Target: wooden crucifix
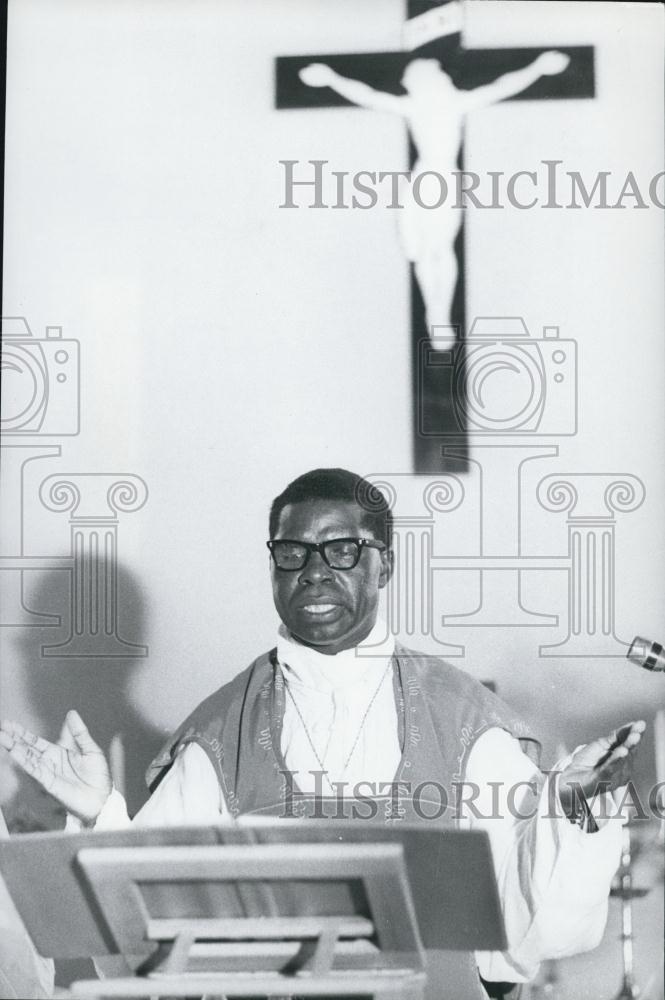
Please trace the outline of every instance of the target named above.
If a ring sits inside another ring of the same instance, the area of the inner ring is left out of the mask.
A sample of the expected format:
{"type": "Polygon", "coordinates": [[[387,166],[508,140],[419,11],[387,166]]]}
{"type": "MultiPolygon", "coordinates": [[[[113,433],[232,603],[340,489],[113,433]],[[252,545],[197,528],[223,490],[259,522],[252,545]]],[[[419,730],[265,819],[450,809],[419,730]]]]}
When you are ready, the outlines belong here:
{"type": "MultiPolygon", "coordinates": [[[[436,72],[447,93],[440,105],[430,104],[429,115],[403,114],[410,131],[410,163],[413,170],[447,173],[452,166],[463,171],[462,118],[466,110],[505,100],[581,99],[594,97],[594,54],[592,46],[559,47],[556,52],[542,48],[465,49],[461,45],[461,0],[407,0],[406,35],[409,51],[278,57],[276,67],[276,108],[281,109],[326,108],[352,105],[402,114],[402,108],[417,106],[418,88],[430,98],[440,81],[430,79],[436,72]],[[448,161],[436,166],[437,148],[448,161]]],[[[430,232],[406,232],[403,242],[411,265],[411,365],[413,462],[415,473],[439,472],[447,468],[441,445],[454,439],[456,453],[465,465],[466,429],[461,400],[452,398],[460,381],[452,373],[463,371],[465,354],[465,261],[464,228],[456,221],[452,230],[443,213],[420,213],[430,232]],[[434,303],[444,302],[446,317],[440,329],[457,330],[457,342],[452,351],[431,350],[431,345],[440,344],[434,303]],[[418,250],[432,244],[432,226],[441,224],[434,256],[418,250]]],[[[460,471],[460,459],[454,458],[455,471],[460,471]]]]}

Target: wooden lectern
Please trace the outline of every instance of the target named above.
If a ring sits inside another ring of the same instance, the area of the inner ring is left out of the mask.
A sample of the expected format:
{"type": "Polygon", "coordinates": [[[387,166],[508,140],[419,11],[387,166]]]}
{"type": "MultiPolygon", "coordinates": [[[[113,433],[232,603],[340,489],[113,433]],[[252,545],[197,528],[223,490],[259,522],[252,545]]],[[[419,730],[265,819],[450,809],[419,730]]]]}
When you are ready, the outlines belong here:
{"type": "Polygon", "coordinates": [[[487,837],[484,833],[370,826],[358,822],[282,821],[249,825],[163,830],[135,829],[113,833],[39,834],[13,838],[0,844],[0,868],[38,950],[53,957],[102,956],[101,967],[108,968],[109,956],[122,956],[123,974],[72,984],[72,994],[88,999],[119,997],[334,997],[368,995],[416,1000],[426,995],[427,963],[425,948],[469,950],[504,948],[505,941],[487,837]]]}

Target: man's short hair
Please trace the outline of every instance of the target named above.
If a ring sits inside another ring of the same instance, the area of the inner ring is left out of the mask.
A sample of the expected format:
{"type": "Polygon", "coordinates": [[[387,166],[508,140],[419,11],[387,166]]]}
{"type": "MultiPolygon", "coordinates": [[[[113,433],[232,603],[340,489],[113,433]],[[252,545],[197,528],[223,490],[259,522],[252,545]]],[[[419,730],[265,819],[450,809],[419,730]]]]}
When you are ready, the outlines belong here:
{"type": "Polygon", "coordinates": [[[384,542],[389,549],[392,543],[393,518],[388,502],[380,489],[361,476],[341,468],[323,468],[307,472],[290,483],[282,493],[273,500],[270,511],[269,524],[270,538],[275,538],[281,513],[287,505],[310,500],[336,500],[355,503],[363,509],[363,524],[378,539],[384,542]]]}

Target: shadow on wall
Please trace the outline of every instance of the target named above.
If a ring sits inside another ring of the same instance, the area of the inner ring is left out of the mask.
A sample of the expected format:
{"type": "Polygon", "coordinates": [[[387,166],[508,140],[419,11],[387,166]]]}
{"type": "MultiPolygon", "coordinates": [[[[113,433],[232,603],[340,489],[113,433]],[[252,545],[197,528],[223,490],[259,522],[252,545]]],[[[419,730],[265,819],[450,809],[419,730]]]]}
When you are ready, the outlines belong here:
{"type": "MultiPolygon", "coordinates": [[[[70,595],[70,572],[57,570],[42,574],[27,596],[32,611],[61,615],[61,626],[27,627],[16,630],[14,668],[19,675],[25,701],[34,717],[37,732],[48,739],[57,740],[67,711],[75,707],[109,760],[111,743],[119,737],[124,751],[124,782],[129,811],[132,816],[148,797],[144,777],[145,769],[166,738],[166,733],[147,721],[131,692],[132,682],[146,666],[146,658],[133,655],[133,645],[146,645],[147,629],[144,595],[135,575],[120,565],[108,567],[100,560],[97,578],[106,579],[106,569],[114,569],[117,588],[117,631],[125,642],[128,655],[98,657],[95,653],[100,646],[95,635],[85,643],[90,655],[52,655],[54,651],[41,648],[68,642],[73,605],[70,595]]],[[[21,773],[13,798],[3,806],[10,832],[24,832],[62,828],[66,819],[63,808],[30,778],[21,773]]]]}

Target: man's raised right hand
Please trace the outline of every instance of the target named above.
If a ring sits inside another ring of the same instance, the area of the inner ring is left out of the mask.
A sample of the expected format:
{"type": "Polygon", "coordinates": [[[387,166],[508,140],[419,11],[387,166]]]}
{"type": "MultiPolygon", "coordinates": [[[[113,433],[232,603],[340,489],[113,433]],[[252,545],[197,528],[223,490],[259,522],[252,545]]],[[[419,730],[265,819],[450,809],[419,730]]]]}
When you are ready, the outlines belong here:
{"type": "Polygon", "coordinates": [[[112,789],[111,775],[103,751],[94,741],[80,716],[74,709],[67,713],[58,743],[52,743],[31,733],[18,723],[4,720],[0,723],[0,743],[18,765],[64,805],[68,811],[86,823],[94,822],[112,789]]]}

